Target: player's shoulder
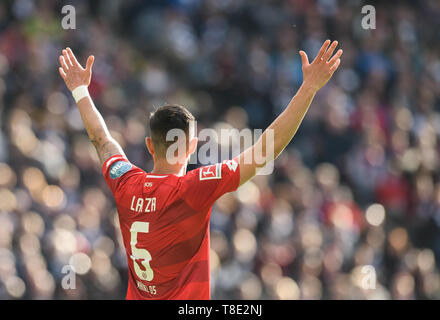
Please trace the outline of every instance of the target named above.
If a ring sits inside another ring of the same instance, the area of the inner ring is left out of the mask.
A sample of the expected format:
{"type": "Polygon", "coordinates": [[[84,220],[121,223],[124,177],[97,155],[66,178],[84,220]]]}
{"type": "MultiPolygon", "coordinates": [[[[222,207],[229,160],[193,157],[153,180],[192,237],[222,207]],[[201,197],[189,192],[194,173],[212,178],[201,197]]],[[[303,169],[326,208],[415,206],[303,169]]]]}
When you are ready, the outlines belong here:
{"type": "Polygon", "coordinates": [[[132,170],[136,172],[141,174],[143,170],[142,170],[131,163],[127,161],[122,160],[119,160],[115,161],[109,165],[109,176],[111,179],[115,179],[119,178],[126,173],[132,170]]]}
{"type": "Polygon", "coordinates": [[[146,175],[146,172],[129,161],[125,158],[117,158],[112,161],[107,163],[105,168],[103,169],[107,171],[108,171],[108,175],[110,179],[117,179],[122,177],[128,173],[130,172],[130,175],[137,175],[139,176],[146,175]]]}
{"type": "Polygon", "coordinates": [[[105,161],[102,168],[104,177],[112,192],[119,194],[127,191],[127,188],[133,189],[140,184],[142,184],[145,178],[146,172],[129,161],[126,157],[122,155],[118,155],[110,158],[105,161]]]}
{"type": "Polygon", "coordinates": [[[236,172],[238,167],[238,162],[234,159],[229,160],[225,160],[221,162],[213,164],[202,166],[190,171],[184,176],[182,178],[182,183],[189,182],[202,182],[200,183],[209,182],[214,182],[222,179],[236,172]]]}
{"type": "Polygon", "coordinates": [[[191,171],[181,179],[180,195],[190,207],[197,210],[209,207],[222,195],[227,192],[235,191],[239,184],[239,165],[235,159],[234,159],[200,167],[191,171]]]}

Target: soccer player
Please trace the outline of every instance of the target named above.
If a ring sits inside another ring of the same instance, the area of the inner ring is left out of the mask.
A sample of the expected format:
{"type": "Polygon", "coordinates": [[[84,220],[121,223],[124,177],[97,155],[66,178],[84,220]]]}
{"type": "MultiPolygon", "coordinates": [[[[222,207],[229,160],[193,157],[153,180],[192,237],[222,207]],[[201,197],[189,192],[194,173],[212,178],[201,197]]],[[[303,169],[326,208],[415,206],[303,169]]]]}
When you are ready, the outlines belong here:
{"type": "Polygon", "coordinates": [[[61,51],[59,72],[76,101],[89,138],[97,150],[105,179],[115,198],[124,245],[126,250],[129,276],[126,299],[210,299],[209,222],[212,204],[222,195],[235,190],[255,175],[257,170],[267,163],[254,160],[257,149],[267,153],[270,146],[274,159],[281,153],[295,134],[317,91],[325,85],[340,65],[341,49],[333,55],[338,43],[327,40],[322,46],[316,58],[310,63],[304,50],[299,52],[302,61],[303,83],[286,108],[263,133],[255,143],[234,159],[196,169],[186,173],[186,165],[191,154],[196,150],[197,139],[194,135],[194,118],[188,110],[179,105],[164,105],[150,115],[150,136],[145,139],[146,145],[153,159],[154,169],[148,173],[129,162],[120,146],[111,136],[102,117],[92,101],[87,89],[91,79],[94,57],[90,55],[84,69],[78,62],[70,48],[61,51]],[[170,161],[169,148],[176,140],[168,141],[167,134],[171,129],[178,129],[185,134],[183,153],[177,151],[177,160],[170,161]],[[268,143],[266,137],[270,131],[274,139],[268,143]]]}

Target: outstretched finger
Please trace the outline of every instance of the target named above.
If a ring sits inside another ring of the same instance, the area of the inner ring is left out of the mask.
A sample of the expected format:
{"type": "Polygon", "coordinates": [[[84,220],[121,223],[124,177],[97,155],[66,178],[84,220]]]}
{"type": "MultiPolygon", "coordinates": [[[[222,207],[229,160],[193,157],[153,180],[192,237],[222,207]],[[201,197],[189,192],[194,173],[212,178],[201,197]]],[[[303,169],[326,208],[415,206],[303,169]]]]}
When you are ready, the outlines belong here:
{"type": "Polygon", "coordinates": [[[338,58],[334,65],[330,68],[330,72],[333,73],[337,70],[340,64],[341,60],[339,59],[338,58]]]}
{"type": "Polygon", "coordinates": [[[69,66],[73,66],[73,64],[70,59],[66,50],[64,49],[63,48],[62,53],[67,65],[69,66]]]}
{"type": "Polygon", "coordinates": [[[60,56],[59,58],[60,62],[60,64],[64,72],[67,72],[68,68],[69,69],[66,63],[64,56],[60,56]]]}
{"type": "Polygon", "coordinates": [[[331,42],[330,40],[326,40],[319,51],[317,56],[316,57],[313,61],[312,63],[316,61],[322,60],[321,59],[322,57],[326,51],[331,42]]]}
{"type": "Polygon", "coordinates": [[[66,49],[68,56],[70,60],[73,65],[77,65],[80,66],[80,65],[77,60],[71,49],[68,46],[66,49]]]}
{"type": "Polygon", "coordinates": [[[303,66],[307,66],[309,63],[308,57],[306,53],[305,52],[301,50],[300,52],[299,50],[299,53],[301,57],[302,64],[303,66]]]}
{"type": "Polygon", "coordinates": [[[86,69],[87,71],[91,71],[92,65],[93,67],[94,60],[94,56],[92,55],[88,57],[86,65],[86,69]]]}
{"type": "Polygon", "coordinates": [[[334,51],[338,44],[338,41],[334,41],[325,54],[324,53],[323,59],[324,61],[328,61],[332,55],[334,51]]]}
{"type": "Polygon", "coordinates": [[[62,78],[65,80],[67,75],[66,74],[62,67],[59,67],[59,72],[62,78]]]}
{"type": "Polygon", "coordinates": [[[332,66],[334,65],[334,64],[337,60],[338,59],[342,56],[343,50],[341,49],[339,49],[335,55],[329,60],[328,64],[332,66]]]}

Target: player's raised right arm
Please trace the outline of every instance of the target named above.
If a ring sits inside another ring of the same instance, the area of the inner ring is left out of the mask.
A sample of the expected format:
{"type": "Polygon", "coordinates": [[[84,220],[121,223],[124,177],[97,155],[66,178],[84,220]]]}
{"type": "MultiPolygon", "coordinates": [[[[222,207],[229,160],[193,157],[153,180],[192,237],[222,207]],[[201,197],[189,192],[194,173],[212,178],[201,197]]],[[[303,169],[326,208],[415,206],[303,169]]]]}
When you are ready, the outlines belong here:
{"type": "Polygon", "coordinates": [[[62,54],[59,58],[61,67],[59,69],[60,74],[69,89],[76,97],[78,107],[85,127],[89,137],[96,149],[102,165],[107,159],[114,155],[124,155],[122,148],[110,134],[104,121],[101,115],[95,106],[87,90],[87,88],[91,81],[92,67],[94,60],[94,56],[89,56],[85,69],[78,62],[71,49],[67,48],[62,50],[62,54]]]}
{"type": "Polygon", "coordinates": [[[305,51],[300,51],[302,63],[303,78],[303,82],[301,86],[286,108],[261,135],[255,144],[239,155],[238,160],[240,168],[240,185],[244,183],[253,177],[258,169],[262,167],[269,161],[278,157],[294,136],[300,125],[317,91],[323,87],[329,80],[340,65],[340,58],[342,54],[342,50],[338,50],[334,56],[333,53],[339,42],[335,41],[330,45],[330,40],[326,40],[315,59],[310,64],[305,51]],[[262,153],[262,157],[256,157],[257,153],[262,153]],[[263,158],[267,161],[257,161],[263,158]]]}

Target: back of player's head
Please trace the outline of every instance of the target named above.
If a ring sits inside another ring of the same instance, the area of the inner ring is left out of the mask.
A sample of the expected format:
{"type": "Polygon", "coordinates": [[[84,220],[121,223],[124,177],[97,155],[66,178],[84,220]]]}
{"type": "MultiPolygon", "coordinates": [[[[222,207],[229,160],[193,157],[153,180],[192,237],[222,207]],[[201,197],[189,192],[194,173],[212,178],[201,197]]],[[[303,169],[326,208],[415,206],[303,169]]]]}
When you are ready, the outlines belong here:
{"type": "Polygon", "coordinates": [[[169,146],[178,140],[176,137],[167,140],[167,135],[171,130],[176,129],[181,130],[185,133],[187,146],[194,130],[194,117],[185,107],[178,105],[163,105],[150,114],[150,132],[152,141],[159,156],[164,156],[169,146]]]}

